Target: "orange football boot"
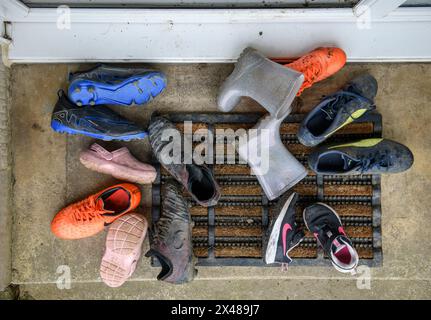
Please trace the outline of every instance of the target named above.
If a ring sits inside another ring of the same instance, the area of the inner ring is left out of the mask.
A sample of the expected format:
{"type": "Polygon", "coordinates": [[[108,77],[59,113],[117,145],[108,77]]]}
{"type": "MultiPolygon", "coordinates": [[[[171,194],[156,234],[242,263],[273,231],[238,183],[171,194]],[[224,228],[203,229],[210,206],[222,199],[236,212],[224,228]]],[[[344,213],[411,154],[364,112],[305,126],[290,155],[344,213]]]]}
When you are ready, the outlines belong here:
{"type": "Polygon", "coordinates": [[[327,78],[341,69],[346,64],[346,54],[342,49],[333,47],[322,47],[314,50],[295,61],[285,65],[285,66],[295,70],[304,74],[304,81],[300,89],[297,94],[297,97],[301,95],[304,89],[311,87],[314,83],[327,78]]]}
{"type": "Polygon", "coordinates": [[[141,198],[141,193],[138,187],[132,184],[126,183],[122,183],[108,188],[86,198],[86,199],[70,205],[58,212],[51,223],[51,230],[58,238],[65,239],[79,239],[92,236],[103,230],[105,226],[110,224],[123,215],[133,210],[139,205],[141,198]]]}

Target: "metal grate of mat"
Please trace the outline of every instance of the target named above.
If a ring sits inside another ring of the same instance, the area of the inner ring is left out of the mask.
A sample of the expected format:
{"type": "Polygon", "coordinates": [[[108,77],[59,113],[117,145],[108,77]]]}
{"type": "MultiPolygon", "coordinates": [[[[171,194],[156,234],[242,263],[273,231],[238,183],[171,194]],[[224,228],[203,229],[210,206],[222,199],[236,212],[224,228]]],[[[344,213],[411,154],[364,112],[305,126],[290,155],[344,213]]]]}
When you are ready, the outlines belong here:
{"type": "MultiPolygon", "coordinates": [[[[251,175],[249,167],[243,164],[218,164],[214,159],[214,165],[209,165],[221,187],[222,196],[217,206],[208,208],[200,207],[185,194],[191,204],[190,211],[194,222],[193,233],[193,245],[195,254],[198,258],[197,266],[267,266],[262,259],[264,252],[262,237],[266,230],[273,213],[272,209],[276,201],[268,201],[255,176],[251,175]]],[[[304,207],[317,201],[325,202],[335,208],[341,218],[347,234],[352,241],[360,257],[360,265],[377,266],[382,265],[381,230],[380,175],[340,176],[334,175],[328,176],[316,175],[310,170],[308,176],[292,189],[301,195],[297,208],[297,222],[306,229],[302,220],[302,211],[304,207]]],[[[247,129],[254,126],[262,114],[175,113],[166,115],[182,131],[184,121],[193,121],[193,132],[200,128],[206,128],[215,133],[216,129],[247,129]]],[[[338,131],[328,142],[344,142],[373,137],[381,137],[382,122],[380,114],[371,113],[338,131]]],[[[328,265],[329,261],[318,246],[312,234],[307,231],[305,239],[290,254],[294,259],[291,265],[308,265],[313,266],[328,265]]],[[[295,136],[304,115],[295,114],[288,117],[282,125],[281,132],[282,140],[290,152],[307,167],[307,156],[312,149],[301,145],[295,136]]],[[[172,179],[167,172],[157,164],[158,176],[152,188],[152,220],[156,221],[160,218],[161,188],[166,179],[172,179]]],[[[223,143],[214,139],[216,146],[224,148],[223,143]]],[[[159,265],[155,260],[152,265],[159,265]]]]}

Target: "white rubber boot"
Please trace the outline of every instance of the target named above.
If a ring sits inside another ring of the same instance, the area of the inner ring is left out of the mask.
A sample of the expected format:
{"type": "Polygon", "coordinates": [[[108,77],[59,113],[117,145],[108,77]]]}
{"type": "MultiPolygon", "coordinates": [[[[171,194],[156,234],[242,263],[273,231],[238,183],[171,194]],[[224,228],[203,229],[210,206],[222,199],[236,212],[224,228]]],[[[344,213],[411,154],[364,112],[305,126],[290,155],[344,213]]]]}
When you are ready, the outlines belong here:
{"type": "Polygon", "coordinates": [[[220,88],[217,100],[218,109],[224,112],[229,112],[238,104],[242,96],[246,96],[255,100],[260,104],[274,117],[278,119],[285,116],[291,112],[291,105],[304,80],[303,74],[274,62],[268,59],[253,48],[246,48],[240,56],[233,71],[220,88]]]}
{"type": "Polygon", "coordinates": [[[295,185],[307,175],[307,170],[285,147],[281,140],[280,133],[280,126],[285,117],[278,119],[270,115],[265,115],[257,124],[257,125],[248,131],[248,138],[246,143],[240,143],[238,149],[239,156],[248,163],[259,182],[269,200],[273,200],[295,185]]]}

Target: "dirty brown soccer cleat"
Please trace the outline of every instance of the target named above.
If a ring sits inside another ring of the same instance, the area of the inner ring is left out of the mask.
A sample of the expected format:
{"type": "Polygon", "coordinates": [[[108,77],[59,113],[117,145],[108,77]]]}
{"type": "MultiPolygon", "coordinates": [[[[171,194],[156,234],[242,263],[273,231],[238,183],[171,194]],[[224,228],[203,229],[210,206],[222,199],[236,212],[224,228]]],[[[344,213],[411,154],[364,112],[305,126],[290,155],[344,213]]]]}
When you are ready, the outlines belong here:
{"type": "Polygon", "coordinates": [[[179,137],[183,136],[173,123],[164,117],[160,116],[152,116],[149,128],[149,138],[153,152],[157,159],[161,164],[177,181],[181,183],[196,202],[201,205],[206,207],[216,205],[220,197],[220,189],[210,169],[203,165],[198,165],[190,158],[190,164],[186,164],[184,152],[181,153],[181,159],[177,159],[179,163],[170,163],[170,144],[174,144],[168,139],[164,139],[164,134],[168,136],[173,135],[179,137]]]}
{"type": "Polygon", "coordinates": [[[187,202],[182,197],[179,185],[175,182],[167,182],[163,190],[163,199],[161,215],[160,219],[155,223],[152,230],[153,234],[150,249],[146,254],[147,257],[156,257],[162,266],[162,270],[157,277],[158,280],[176,284],[186,283],[192,281],[197,272],[194,266],[196,258],[194,257],[192,245],[192,229],[191,218],[187,202]]]}

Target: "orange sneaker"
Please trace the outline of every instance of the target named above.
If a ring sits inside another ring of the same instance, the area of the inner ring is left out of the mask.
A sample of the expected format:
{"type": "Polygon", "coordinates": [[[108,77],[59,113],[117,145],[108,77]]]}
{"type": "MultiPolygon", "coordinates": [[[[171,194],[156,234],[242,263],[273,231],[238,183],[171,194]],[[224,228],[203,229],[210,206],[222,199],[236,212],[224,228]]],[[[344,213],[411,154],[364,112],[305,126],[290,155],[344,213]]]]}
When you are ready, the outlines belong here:
{"type": "Polygon", "coordinates": [[[314,50],[295,61],[285,65],[285,66],[295,70],[304,74],[305,79],[299,91],[298,90],[297,96],[301,95],[304,89],[311,87],[314,83],[327,78],[341,69],[346,64],[346,54],[342,49],[333,47],[322,47],[314,50]]]}
{"type": "Polygon", "coordinates": [[[132,184],[127,183],[123,183],[108,188],[86,198],[86,199],[70,205],[58,212],[51,223],[51,230],[58,238],[65,239],[79,239],[95,235],[104,229],[104,227],[123,215],[133,210],[139,205],[141,198],[141,193],[138,187],[132,184]]]}

